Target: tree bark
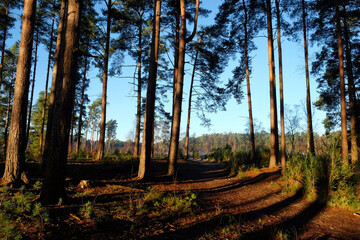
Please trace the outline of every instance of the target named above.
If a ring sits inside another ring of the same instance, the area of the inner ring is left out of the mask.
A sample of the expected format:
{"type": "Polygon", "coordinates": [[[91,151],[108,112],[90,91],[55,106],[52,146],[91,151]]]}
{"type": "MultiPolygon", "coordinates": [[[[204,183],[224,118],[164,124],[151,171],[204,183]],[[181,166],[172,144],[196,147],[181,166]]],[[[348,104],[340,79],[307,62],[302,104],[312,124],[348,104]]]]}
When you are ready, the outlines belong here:
{"type": "Polygon", "coordinates": [[[92,108],[90,111],[87,127],[85,132],[84,145],[84,149],[86,149],[87,141],[87,136],[88,130],[90,126],[91,118],[93,110],[92,108]]]}
{"type": "Polygon", "coordinates": [[[29,138],[30,127],[31,119],[32,108],[34,92],[35,84],[35,80],[37,65],[37,56],[39,41],[39,32],[37,31],[36,33],[35,48],[34,66],[33,71],[31,92],[30,99],[28,115],[28,118],[26,134],[26,144],[28,144],[29,138]]]}
{"type": "Polygon", "coordinates": [[[104,60],[103,84],[102,99],[102,108],[100,126],[100,135],[98,151],[97,160],[102,160],[104,156],[105,141],[106,119],[106,112],[107,90],[108,71],[109,53],[110,46],[111,16],[111,10],[112,4],[111,0],[108,0],[107,5],[107,23],[106,42],[104,60]]]}
{"type": "MultiPolygon", "coordinates": [[[[196,69],[197,62],[199,50],[197,48],[196,52],[193,69],[191,80],[189,95],[188,110],[187,124],[186,131],[185,146],[184,159],[186,160],[188,159],[189,149],[189,139],[190,125],[191,111],[192,97],[193,87],[196,69]]],[[[200,46],[202,40],[200,36],[199,43],[200,46]]]]}
{"type": "Polygon", "coordinates": [[[177,75],[175,86],[173,112],[173,118],[172,122],[170,143],[169,158],[168,175],[172,176],[175,174],[176,170],[180,130],[181,115],[183,94],[184,66],[185,68],[185,53],[186,43],[192,40],[196,33],[198,10],[199,12],[199,0],[196,1],[196,10],[194,24],[194,28],[192,33],[190,37],[186,38],[186,9],[185,0],[180,0],[180,15],[181,19],[180,32],[179,51],[177,75]]]}
{"type": "MultiPolygon", "coordinates": [[[[11,105],[12,101],[12,97],[13,89],[10,88],[9,91],[8,99],[7,103],[6,114],[5,124],[4,131],[4,156],[6,156],[6,152],[8,143],[8,134],[10,118],[10,114],[12,107],[11,105]]],[[[12,71],[11,86],[12,86],[14,79],[14,74],[12,71]]]]}
{"type": "Polygon", "coordinates": [[[251,149],[250,154],[251,162],[255,164],[255,140],[253,123],[252,108],[251,94],[250,81],[249,58],[248,60],[248,29],[247,31],[248,23],[248,19],[247,8],[245,2],[245,0],[243,0],[243,5],[245,17],[244,26],[244,32],[245,36],[244,43],[244,52],[245,58],[246,76],[247,86],[248,104],[249,118],[250,138],[250,143],[251,149]]]}
{"type": "Polygon", "coordinates": [[[306,98],[307,120],[307,152],[313,154],[315,154],[315,149],[313,132],[312,119],[311,101],[310,92],[310,79],[309,75],[308,56],[307,35],[306,15],[306,11],[305,0],[302,0],[302,16],[303,28],[304,46],[305,62],[306,84],[306,93],[307,91],[306,98]]]}
{"type": "Polygon", "coordinates": [[[133,156],[134,158],[138,157],[139,153],[140,134],[141,130],[141,98],[142,78],[141,74],[142,68],[142,26],[143,22],[142,18],[144,11],[142,8],[142,12],[140,15],[140,20],[138,28],[139,33],[138,34],[138,41],[139,39],[138,46],[138,74],[137,95],[137,106],[136,125],[136,129],[134,151],[133,156]]]}
{"type": "MultiPolygon", "coordinates": [[[[41,154],[43,152],[44,138],[44,134],[45,120],[47,104],[48,86],[50,72],[51,62],[51,57],[53,45],[54,37],[54,33],[55,15],[55,11],[53,8],[53,12],[51,30],[50,41],[48,58],[47,69],[46,81],[45,85],[44,98],[44,105],[42,113],[41,131],[40,133],[39,148],[41,154]]],[[[55,1],[55,0],[53,2],[53,7],[54,9],[55,1]]]]}
{"type": "Polygon", "coordinates": [[[6,157],[5,169],[3,179],[6,182],[17,182],[22,179],[26,181],[24,170],[25,157],[26,139],[26,124],[27,108],[31,66],[31,59],[33,42],[36,8],[36,0],[24,0],[24,8],[20,43],[16,77],[15,84],[14,97],[12,109],[12,120],[11,120],[6,157]]]}
{"type": "Polygon", "coordinates": [[[153,137],[153,127],[155,110],[156,88],[157,69],[158,63],[158,57],[160,37],[160,27],[161,5],[161,0],[155,0],[154,13],[153,28],[151,48],[150,57],[150,61],[147,90],[146,105],[144,117],[144,121],[143,138],[141,147],[141,151],[139,167],[138,176],[139,179],[145,179],[151,176],[150,168],[151,158],[151,145],[153,137]]]}
{"type": "Polygon", "coordinates": [[[340,22],[339,9],[338,0],[334,0],[336,11],[336,30],[338,46],[339,69],[340,77],[340,87],[341,109],[341,144],[342,160],[344,164],[348,164],[348,150],[347,131],[346,100],[345,85],[344,66],[343,49],[342,44],[341,27],[340,22]]]}
{"type": "Polygon", "coordinates": [[[283,83],[283,75],[282,58],[282,54],[281,33],[281,28],[280,11],[279,0],[275,0],[276,7],[277,27],[277,40],[278,48],[279,70],[279,76],[280,98],[280,112],[281,134],[281,164],[283,173],[285,171],[286,163],[286,146],[285,131],[284,110],[284,104],[283,83]]]}
{"type": "Polygon", "coordinates": [[[346,63],[346,68],[348,79],[349,104],[350,120],[350,125],[351,147],[351,163],[354,164],[358,161],[358,155],[357,132],[357,111],[357,107],[356,88],[354,82],[353,69],[351,49],[349,36],[347,23],[346,16],[346,11],[344,6],[344,13],[345,15],[343,19],[344,25],[344,35],[346,63]]]}
{"type": "Polygon", "coordinates": [[[9,11],[9,6],[7,3],[5,11],[5,24],[3,32],[4,32],[2,44],[2,51],[0,67],[0,88],[2,84],[2,82],[3,68],[5,52],[6,44],[7,32],[8,28],[7,23],[9,11]]]}
{"type": "Polygon", "coordinates": [[[73,0],[68,0],[67,23],[65,41],[66,41],[63,58],[63,65],[59,65],[63,72],[62,87],[60,93],[57,98],[59,99],[59,104],[54,105],[53,112],[49,112],[49,119],[51,113],[53,116],[52,129],[47,129],[47,140],[45,144],[43,161],[44,163],[44,181],[41,193],[41,199],[44,204],[53,204],[58,202],[60,197],[66,200],[65,186],[65,182],[67,158],[70,126],[71,124],[71,118],[74,102],[75,88],[77,68],[78,44],[79,21],[80,15],[80,7],[81,1],[73,0]]]}
{"type": "Polygon", "coordinates": [[[267,6],[267,23],[268,45],[268,54],[269,68],[270,90],[270,125],[271,129],[270,146],[270,162],[269,167],[276,167],[278,156],[278,142],[277,119],[277,112],[276,97],[275,74],[274,54],[273,43],[272,25],[271,4],[271,0],[266,0],[267,6]]]}

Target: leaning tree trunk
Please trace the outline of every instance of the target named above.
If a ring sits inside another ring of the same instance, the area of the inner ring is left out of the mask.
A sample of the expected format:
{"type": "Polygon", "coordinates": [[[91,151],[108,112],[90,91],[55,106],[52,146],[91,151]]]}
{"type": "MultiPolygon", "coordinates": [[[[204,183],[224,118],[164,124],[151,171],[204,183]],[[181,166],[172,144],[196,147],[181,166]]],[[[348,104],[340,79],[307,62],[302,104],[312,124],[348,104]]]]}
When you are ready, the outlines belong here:
{"type": "Polygon", "coordinates": [[[2,46],[1,53],[2,51],[0,66],[0,88],[2,84],[3,73],[3,69],[4,59],[5,54],[6,42],[8,26],[7,27],[8,21],[7,23],[8,19],[9,10],[9,6],[7,3],[5,11],[5,23],[3,31],[3,35],[2,46]]]}
{"type": "Polygon", "coordinates": [[[100,126],[100,136],[98,150],[97,160],[102,160],[104,156],[105,141],[106,119],[106,112],[107,90],[108,71],[109,53],[110,44],[111,18],[111,9],[112,5],[111,0],[108,0],[107,7],[107,23],[106,42],[104,60],[103,84],[102,101],[102,108],[100,126]]]}
{"type": "Polygon", "coordinates": [[[281,28],[280,11],[279,0],[275,0],[276,7],[277,27],[277,39],[278,49],[279,71],[279,76],[280,98],[280,112],[281,134],[281,159],[282,171],[284,172],[286,165],[286,146],[285,131],[284,110],[284,106],[283,85],[283,76],[282,59],[281,28]]]}
{"type": "MultiPolygon", "coordinates": [[[[356,88],[354,82],[353,68],[352,59],[351,49],[347,23],[346,16],[346,11],[343,21],[344,21],[344,38],[345,44],[346,68],[348,79],[349,104],[350,120],[350,124],[351,146],[351,163],[354,164],[358,161],[358,153],[357,134],[359,130],[357,130],[357,116],[358,114],[357,107],[356,88]]],[[[345,12],[345,6],[344,9],[345,12]]]]}
{"type": "Polygon", "coordinates": [[[177,75],[174,92],[173,115],[171,130],[169,157],[168,175],[174,175],[176,171],[176,167],[178,151],[179,140],[180,132],[180,124],[182,107],[183,91],[184,70],[185,64],[185,53],[186,43],[192,40],[196,33],[198,13],[199,9],[199,0],[196,1],[196,10],[194,22],[194,28],[192,34],[186,39],[186,11],[185,0],[180,0],[180,16],[181,18],[180,33],[179,50],[177,75]]]}
{"type": "Polygon", "coordinates": [[[255,163],[255,140],[253,123],[252,106],[251,96],[250,79],[249,61],[248,56],[248,29],[247,31],[248,23],[248,19],[247,10],[245,2],[245,0],[243,0],[243,4],[245,17],[244,26],[244,32],[245,36],[244,43],[244,51],[245,59],[246,75],[247,87],[248,103],[249,119],[250,137],[251,155],[250,155],[252,164],[253,163],[255,163]]]}
{"type": "Polygon", "coordinates": [[[26,138],[26,144],[27,144],[29,140],[29,136],[31,119],[32,108],[33,100],[35,85],[35,80],[37,65],[37,56],[39,40],[39,34],[38,29],[36,33],[35,50],[34,66],[33,70],[32,83],[30,99],[27,123],[26,138]]]}
{"type": "Polygon", "coordinates": [[[28,99],[30,73],[31,69],[31,59],[33,42],[36,8],[36,0],[24,0],[24,8],[21,36],[18,59],[14,95],[12,110],[12,118],[10,126],[10,130],[8,140],[5,168],[3,179],[6,182],[16,182],[22,180],[27,183],[26,176],[23,171],[24,171],[26,140],[26,122],[28,99]]]}
{"type": "MultiPolygon", "coordinates": [[[[188,108],[187,126],[186,128],[185,147],[184,159],[186,160],[188,159],[189,149],[189,141],[190,129],[190,125],[191,111],[192,97],[193,87],[196,69],[197,62],[199,50],[197,48],[196,52],[193,69],[191,80],[189,95],[188,108]]],[[[200,45],[202,40],[200,36],[199,43],[200,45]]]]}
{"type": "Polygon", "coordinates": [[[343,49],[342,44],[341,29],[339,11],[338,1],[334,0],[336,11],[336,28],[338,47],[339,66],[340,80],[340,87],[341,109],[341,144],[342,160],[344,164],[348,164],[348,148],[347,133],[346,102],[345,83],[344,68],[343,49]]]}
{"type": "MultiPolygon", "coordinates": [[[[49,76],[51,64],[51,58],[53,46],[54,36],[54,31],[55,17],[54,13],[53,13],[52,20],[51,30],[50,39],[49,52],[48,57],[47,70],[45,86],[44,97],[44,101],[41,120],[41,127],[39,145],[39,150],[41,154],[43,152],[44,138],[44,131],[46,115],[47,102],[48,88],[49,76]]],[[[54,8],[55,2],[55,0],[53,2],[53,6],[54,8]]],[[[56,11],[53,9],[53,12],[56,11]]],[[[60,28],[60,24],[59,23],[59,28],[60,28]]],[[[60,29],[59,30],[60,33],[60,29]]]]}
{"type": "Polygon", "coordinates": [[[146,101],[146,105],[144,119],[143,140],[142,140],[140,160],[138,174],[138,179],[143,179],[147,178],[151,176],[150,168],[151,158],[151,147],[153,136],[153,129],[155,110],[156,88],[157,69],[158,63],[158,57],[160,37],[160,27],[161,5],[161,0],[155,0],[154,14],[152,40],[151,46],[149,71],[146,101]]]}
{"type": "Polygon", "coordinates": [[[306,93],[307,91],[306,98],[307,120],[307,152],[313,154],[315,154],[315,149],[313,132],[312,119],[311,101],[310,92],[310,79],[309,75],[308,56],[307,36],[306,15],[306,11],[305,0],[302,0],[302,18],[303,26],[304,46],[305,62],[306,84],[306,93]]]}
{"type": "Polygon", "coordinates": [[[270,162],[269,167],[276,167],[278,156],[278,147],[277,116],[276,96],[275,77],[275,72],[274,55],[273,42],[272,25],[271,4],[271,0],[266,0],[267,6],[267,23],[268,45],[268,54],[269,68],[270,90],[270,124],[271,130],[270,145],[271,143],[270,150],[270,162]]]}
{"type": "Polygon", "coordinates": [[[52,112],[49,111],[49,119],[51,114],[53,121],[50,129],[47,129],[47,137],[44,150],[43,164],[44,168],[44,181],[41,193],[41,199],[44,204],[54,204],[58,202],[60,198],[66,199],[65,186],[65,182],[67,158],[69,137],[71,118],[74,102],[75,89],[77,66],[78,44],[79,21],[80,15],[80,7],[81,1],[73,0],[68,0],[67,23],[65,41],[66,41],[63,58],[63,64],[57,67],[62,68],[63,76],[60,94],[58,96],[52,112]]]}
{"type": "Polygon", "coordinates": [[[140,20],[138,28],[139,33],[138,34],[138,41],[139,39],[138,46],[138,74],[137,95],[137,105],[136,126],[136,130],[134,146],[134,151],[133,156],[134,158],[138,157],[139,153],[140,134],[141,128],[141,98],[142,78],[141,74],[142,68],[142,26],[143,22],[142,18],[144,11],[143,9],[140,15],[140,20]]]}

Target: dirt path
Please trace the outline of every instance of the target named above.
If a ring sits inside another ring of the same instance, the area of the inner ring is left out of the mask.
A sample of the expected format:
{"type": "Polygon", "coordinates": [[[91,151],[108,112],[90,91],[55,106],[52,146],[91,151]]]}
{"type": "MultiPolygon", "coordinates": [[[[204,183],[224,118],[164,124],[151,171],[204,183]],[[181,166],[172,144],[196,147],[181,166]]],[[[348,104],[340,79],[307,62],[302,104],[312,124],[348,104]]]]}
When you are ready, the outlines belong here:
{"type": "Polygon", "coordinates": [[[294,194],[283,194],[279,184],[280,171],[268,169],[253,171],[249,179],[227,178],[226,173],[221,165],[207,162],[190,161],[186,162],[182,161],[179,165],[177,180],[165,183],[152,183],[155,188],[165,191],[189,189],[197,193],[202,209],[201,214],[187,219],[172,223],[176,229],[172,233],[154,237],[156,239],[199,239],[224,238],[232,238],[243,237],[247,239],[266,239],[272,235],[281,233],[286,234],[292,238],[309,239],[360,239],[360,218],[349,211],[331,207],[319,202],[310,202],[305,199],[300,191],[294,194]],[[225,235],[228,230],[229,234],[225,235]]]}

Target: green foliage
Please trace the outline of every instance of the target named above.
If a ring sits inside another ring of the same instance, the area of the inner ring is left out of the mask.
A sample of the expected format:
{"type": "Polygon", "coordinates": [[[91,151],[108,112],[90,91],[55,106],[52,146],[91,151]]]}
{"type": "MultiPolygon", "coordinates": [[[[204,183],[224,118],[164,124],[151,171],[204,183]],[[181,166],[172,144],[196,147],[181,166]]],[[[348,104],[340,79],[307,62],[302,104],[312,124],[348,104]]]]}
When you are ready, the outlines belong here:
{"type": "Polygon", "coordinates": [[[83,215],[86,219],[90,219],[92,218],[94,214],[94,210],[93,203],[92,203],[89,201],[87,202],[81,206],[80,211],[79,211],[81,215],[83,215]]]}
{"type": "Polygon", "coordinates": [[[211,152],[208,156],[208,157],[210,160],[214,160],[217,162],[230,161],[233,155],[232,152],[231,146],[227,144],[226,145],[221,147],[212,149],[211,152]]]}

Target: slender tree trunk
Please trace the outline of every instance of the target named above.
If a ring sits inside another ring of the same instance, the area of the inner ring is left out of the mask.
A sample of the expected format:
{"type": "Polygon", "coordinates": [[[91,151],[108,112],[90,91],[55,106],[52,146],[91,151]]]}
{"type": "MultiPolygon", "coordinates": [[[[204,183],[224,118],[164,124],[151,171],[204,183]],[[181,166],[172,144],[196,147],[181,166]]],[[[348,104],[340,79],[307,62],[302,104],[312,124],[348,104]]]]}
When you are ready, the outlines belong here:
{"type": "Polygon", "coordinates": [[[195,35],[197,26],[197,21],[199,6],[199,0],[196,1],[196,9],[194,25],[194,29],[191,35],[186,39],[186,9],[185,0],[180,0],[180,15],[181,19],[180,32],[179,51],[177,76],[175,86],[174,98],[173,113],[173,118],[172,122],[170,143],[169,158],[168,175],[174,175],[176,171],[177,158],[180,132],[181,113],[182,109],[183,89],[184,72],[185,62],[185,53],[186,43],[192,40],[195,35]]]}
{"type": "MultiPolygon", "coordinates": [[[[47,105],[48,85],[50,72],[51,62],[51,58],[53,45],[54,37],[54,30],[55,18],[54,13],[53,13],[52,20],[51,30],[50,41],[48,58],[47,71],[45,87],[44,96],[44,104],[42,114],[40,137],[39,144],[39,150],[41,154],[43,152],[44,138],[44,132],[46,113],[47,105]]],[[[55,0],[53,2],[53,7],[54,7],[55,4],[55,0]]],[[[53,9],[53,12],[56,10],[53,9]]]]}
{"type": "Polygon", "coordinates": [[[10,126],[10,130],[8,140],[5,168],[3,179],[6,182],[17,182],[21,179],[25,182],[27,182],[26,176],[23,171],[24,171],[26,140],[26,122],[28,99],[31,65],[31,59],[33,42],[36,8],[36,0],[24,0],[24,8],[22,24],[21,39],[20,43],[16,77],[15,84],[14,97],[12,109],[12,118],[10,126]]]}
{"type": "Polygon", "coordinates": [[[90,147],[91,152],[93,152],[94,138],[94,134],[96,123],[95,119],[94,118],[93,123],[91,135],[91,149],[90,147]]]}
{"type": "MultiPolygon", "coordinates": [[[[193,87],[196,69],[197,62],[199,50],[197,48],[196,52],[193,69],[191,80],[190,90],[189,93],[188,112],[187,122],[186,133],[185,144],[185,148],[184,159],[186,160],[188,159],[189,149],[189,139],[190,125],[191,109],[192,97],[193,87]]],[[[200,36],[199,43],[200,46],[202,40],[200,36]]]]}
{"type": "Polygon", "coordinates": [[[80,12],[80,7],[81,1],[77,0],[69,0],[68,5],[67,24],[66,31],[64,55],[63,65],[58,66],[62,68],[63,74],[62,88],[58,96],[59,100],[59,104],[54,105],[53,112],[49,112],[49,119],[51,113],[53,116],[52,129],[47,129],[47,139],[44,150],[44,181],[41,193],[41,199],[44,204],[53,204],[58,202],[60,198],[66,198],[65,187],[65,182],[67,159],[69,136],[71,122],[71,118],[74,102],[77,67],[78,45],[78,39],[80,12]]]}
{"type": "Polygon", "coordinates": [[[100,126],[100,133],[99,146],[98,151],[97,160],[101,160],[104,156],[105,139],[106,121],[106,112],[107,90],[108,71],[109,53],[110,44],[111,18],[111,10],[112,4],[111,0],[108,0],[107,5],[107,23],[106,42],[104,60],[103,84],[102,101],[102,108],[100,126]]]}
{"type": "Polygon", "coordinates": [[[36,33],[35,48],[34,66],[33,71],[31,92],[30,99],[28,115],[28,118],[26,134],[26,144],[28,144],[29,138],[30,127],[32,108],[33,100],[35,84],[35,80],[37,65],[37,56],[39,40],[39,32],[37,31],[36,33]]]}
{"type": "Polygon", "coordinates": [[[70,124],[70,132],[69,141],[68,154],[70,155],[72,153],[73,137],[73,130],[74,114],[74,110],[72,110],[70,124]]]}
{"type": "MultiPolygon", "coordinates": [[[[356,88],[354,82],[353,69],[351,49],[347,23],[346,18],[346,11],[343,21],[344,21],[344,40],[345,44],[346,68],[348,79],[349,104],[350,116],[350,124],[351,146],[351,163],[354,164],[358,161],[358,155],[357,132],[357,109],[356,88]]],[[[344,9],[345,12],[345,6],[344,9]]]]}
{"type": "Polygon", "coordinates": [[[2,84],[3,67],[4,61],[4,60],[6,45],[7,34],[8,26],[7,27],[8,23],[9,6],[7,3],[5,11],[5,23],[3,32],[4,32],[3,36],[2,45],[2,51],[0,67],[0,88],[2,84]]]}
{"type": "Polygon", "coordinates": [[[339,10],[338,0],[334,0],[336,11],[336,27],[338,46],[339,67],[340,77],[340,87],[341,109],[341,144],[342,156],[342,160],[344,164],[348,164],[348,151],[347,130],[347,126],[346,105],[346,99],[345,84],[343,50],[342,44],[341,29],[340,21],[339,10]]]}
{"type": "Polygon", "coordinates": [[[270,162],[269,167],[276,167],[278,156],[278,147],[277,116],[276,96],[275,75],[275,70],[274,57],[273,42],[272,25],[271,4],[271,0],[266,0],[267,6],[267,23],[268,45],[268,55],[269,67],[270,89],[270,109],[271,135],[270,142],[271,140],[270,153],[270,162]]]}
{"type": "Polygon", "coordinates": [[[161,5],[161,0],[155,0],[153,27],[152,39],[150,57],[150,62],[148,80],[147,92],[145,113],[144,117],[144,121],[143,138],[141,148],[140,162],[139,165],[138,178],[142,179],[150,177],[151,174],[150,170],[151,156],[151,145],[153,137],[153,127],[155,111],[156,87],[157,70],[158,62],[158,57],[160,37],[160,27],[161,5]]]}
{"type": "Polygon", "coordinates": [[[81,133],[83,121],[82,120],[83,114],[83,110],[85,93],[86,83],[87,65],[87,57],[85,57],[85,60],[84,65],[85,63],[84,69],[82,85],[81,97],[80,106],[79,120],[78,127],[78,131],[76,147],[76,153],[78,154],[80,149],[81,143],[81,133]]]}
{"type": "Polygon", "coordinates": [[[244,51],[245,59],[246,75],[247,87],[248,103],[249,119],[250,137],[251,155],[250,155],[252,164],[253,163],[255,163],[255,144],[254,129],[253,125],[252,106],[251,96],[250,79],[249,61],[248,56],[248,29],[247,31],[248,23],[248,19],[247,8],[245,2],[245,0],[243,0],[243,5],[245,17],[244,26],[244,32],[245,36],[244,43],[244,51]]]}
{"type": "Polygon", "coordinates": [[[311,102],[310,91],[310,79],[309,75],[308,56],[307,35],[306,15],[306,11],[305,0],[302,0],[302,19],[303,25],[304,47],[305,61],[306,83],[306,93],[307,91],[306,97],[307,119],[307,152],[313,154],[315,154],[315,149],[313,133],[312,118],[311,102]]]}
{"type": "MultiPolygon", "coordinates": [[[[12,107],[11,105],[12,101],[12,97],[13,89],[10,88],[9,90],[9,94],[7,103],[6,114],[5,124],[4,131],[4,155],[6,156],[7,145],[8,141],[8,131],[10,119],[10,114],[12,107]]],[[[12,86],[14,78],[14,76],[12,76],[11,81],[11,86],[12,86]]]]}
{"type": "Polygon", "coordinates": [[[140,22],[138,28],[139,33],[138,34],[138,41],[139,39],[138,46],[138,74],[137,95],[137,107],[136,128],[135,141],[133,157],[135,158],[138,157],[139,153],[140,134],[141,128],[141,98],[142,78],[141,74],[142,68],[142,25],[143,23],[142,18],[144,11],[143,9],[142,12],[140,16],[140,22]]]}
{"type": "Polygon", "coordinates": [[[92,115],[93,109],[90,110],[90,111],[87,127],[85,132],[84,145],[84,149],[86,149],[87,140],[87,136],[88,130],[89,129],[92,115]]]}
{"type": "Polygon", "coordinates": [[[278,51],[279,67],[279,71],[280,103],[280,112],[281,134],[281,159],[282,171],[284,172],[286,165],[286,146],[285,131],[284,110],[284,106],[283,85],[283,75],[282,58],[282,54],[281,33],[281,28],[280,11],[279,0],[275,0],[276,7],[277,27],[277,37],[278,51]]]}

